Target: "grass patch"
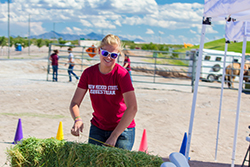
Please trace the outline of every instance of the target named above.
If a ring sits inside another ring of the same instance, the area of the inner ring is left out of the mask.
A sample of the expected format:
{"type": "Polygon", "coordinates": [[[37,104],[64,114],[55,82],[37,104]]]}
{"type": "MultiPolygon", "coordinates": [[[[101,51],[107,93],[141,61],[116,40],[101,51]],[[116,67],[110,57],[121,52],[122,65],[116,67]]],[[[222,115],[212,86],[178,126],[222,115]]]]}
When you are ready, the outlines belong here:
{"type": "MultiPolygon", "coordinates": [[[[204,46],[205,49],[210,49],[224,51],[225,49],[225,38],[223,38],[209,42],[205,43],[204,46]]],[[[238,53],[242,53],[242,48],[243,42],[239,42],[235,43],[231,42],[232,43],[228,44],[228,51],[236,52],[238,53]]],[[[195,45],[195,46],[182,49],[174,50],[177,52],[185,52],[192,49],[199,49],[199,45],[195,45]]],[[[246,53],[250,53],[250,48],[248,47],[246,48],[246,53]]],[[[250,41],[247,41],[247,46],[248,46],[250,45],[250,41]]]]}
{"type": "MultiPolygon", "coordinates": [[[[169,64],[181,66],[188,66],[188,60],[186,64],[184,59],[184,61],[182,60],[175,60],[174,58],[170,58],[172,57],[168,54],[166,54],[158,53],[156,61],[156,64],[169,64]]],[[[143,61],[154,64],[155,63],[155,59],[153,58],[151,59],[144,59],[143,61]]],[[[152,57],[153,57],[153,55],[149,56],[152,57]]]]}
{"type": "Polygon", "coordinates": [[[20,166],[35,167],[43,166],[44,167],[64,167],[68,166],[73,167],[121,167],[159,167],[163,162],[162,158],[157,156],[149,155],[145,153],[141,152],[130,151],[117,148],[106,147],[89,144],[61,141],[54,139],[45,139],[29,138],[23,140],[13,147],[7,150],[8,159],[10,162],[12,167],[20,166]]]}
{"type": "Polygon", "coordinates": [[[58,119],[63,118],[66,116],[60,115],[52,115],[46,114],[32,113],[0,113],[2,115],[17,116],[22,117],[22,116],[37,117],[43,118],[58,119]]]}

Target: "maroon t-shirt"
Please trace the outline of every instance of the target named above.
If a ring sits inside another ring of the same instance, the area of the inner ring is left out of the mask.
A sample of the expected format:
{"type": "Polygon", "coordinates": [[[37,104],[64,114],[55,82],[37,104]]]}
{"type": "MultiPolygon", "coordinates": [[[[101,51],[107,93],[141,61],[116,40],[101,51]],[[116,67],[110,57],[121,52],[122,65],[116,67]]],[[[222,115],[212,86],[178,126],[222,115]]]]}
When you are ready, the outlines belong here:
{"type": "Polygon", "coordinates": [[[125,58],[124,61],[124,66],[127,62],[128,64],[129,65],[125,68],[129,71],[131,71],[131,67],[130,64],[131,62],[129,58],[125,58]]]}
{"type": "MultiPolygon", "coordinates": [[[[127,107],[126,106],[123,97],[123,93],[135,90],[134,89],[128,71],[118,64],[115,64],[115,66],[111,72],[107,74],[102,74],[99,70],[98,64],[94,65],[85,69],[81,76],[80,80],[77,87],[84,89],[89,89],[89,92],[92,104],[93,110],[94,108],[93,117],[91,123],[99,128],[103,130],[114,130],[120,121],[127,107]]],[[[135,127],[135,123],[134,119],[128,127],[129,129],[135,127]]]]}
{"type": "Polygon", "coordinates": [[[58,66],[58,59],[59,59],[57,54],[53,53],[51,56],[52,65],[54,65],[58,66]]]}

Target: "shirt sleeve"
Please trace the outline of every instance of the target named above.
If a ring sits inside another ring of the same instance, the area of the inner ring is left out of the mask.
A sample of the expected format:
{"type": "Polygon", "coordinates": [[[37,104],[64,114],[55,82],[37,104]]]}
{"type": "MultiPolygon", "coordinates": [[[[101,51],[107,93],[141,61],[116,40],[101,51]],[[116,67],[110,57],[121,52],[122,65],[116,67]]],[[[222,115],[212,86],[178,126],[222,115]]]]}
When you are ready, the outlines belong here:
{"type": "Polygon", "coordinates": [[[84,89],[88,89],[88,77],[87,73],[88,75],[87,69],[85,69],[81,76],[80,81],[79,79],[78,87],[84,89]]]}
{"type": "Polygon", "coordinates": [[[122,77],[120,78],[119,83],[121,91],[122,94],[130,91],[134,91],[134,87],[133,87],[129,73],[126,71],[126,74],[122,77]]]}

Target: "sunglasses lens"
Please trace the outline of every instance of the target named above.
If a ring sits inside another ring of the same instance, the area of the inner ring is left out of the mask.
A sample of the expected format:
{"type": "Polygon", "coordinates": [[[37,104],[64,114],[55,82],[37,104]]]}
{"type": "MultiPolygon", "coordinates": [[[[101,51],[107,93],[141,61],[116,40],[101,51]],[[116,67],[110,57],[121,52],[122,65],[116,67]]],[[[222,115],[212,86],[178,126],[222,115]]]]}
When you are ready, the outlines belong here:
{"type": "Polygon", "coordinates": [[[116,59],[118,55],[119,54],[113,53],[111,54],[111,58],[116,59]]]}
{"type": "Polygon", "coordinates": [[[101,52],[103,56],[106,56],[104,57],[108,56],[109,53],[105,50],[101,50],[103,51],[101,52]]]}

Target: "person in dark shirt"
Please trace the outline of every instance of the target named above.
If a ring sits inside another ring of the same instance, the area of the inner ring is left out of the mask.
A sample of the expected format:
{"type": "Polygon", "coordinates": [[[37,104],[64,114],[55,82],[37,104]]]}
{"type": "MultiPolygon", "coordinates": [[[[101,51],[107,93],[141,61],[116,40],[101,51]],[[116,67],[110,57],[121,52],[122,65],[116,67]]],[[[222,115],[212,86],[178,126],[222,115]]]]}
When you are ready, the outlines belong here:
{"type": "Polygon", "coordinates": [[[131,62],[128,55],[125,54],[124,65],[123,66],[126,70],[127,68],[128,73],[129,72],[131,80],[132,81],[131,67],[131,65],[130,67],[131,62]]]}
{"type": "Polygon", "coordinates": [[[50,58],[52,66],[53,72],[53,82],[57,82],[58,80],[57,81],[58,71],[58,59],[59,59],[58,55],[59,51],[58,50],[54,50],[54,52],[55,53],[51,54],[50,58]]]}

